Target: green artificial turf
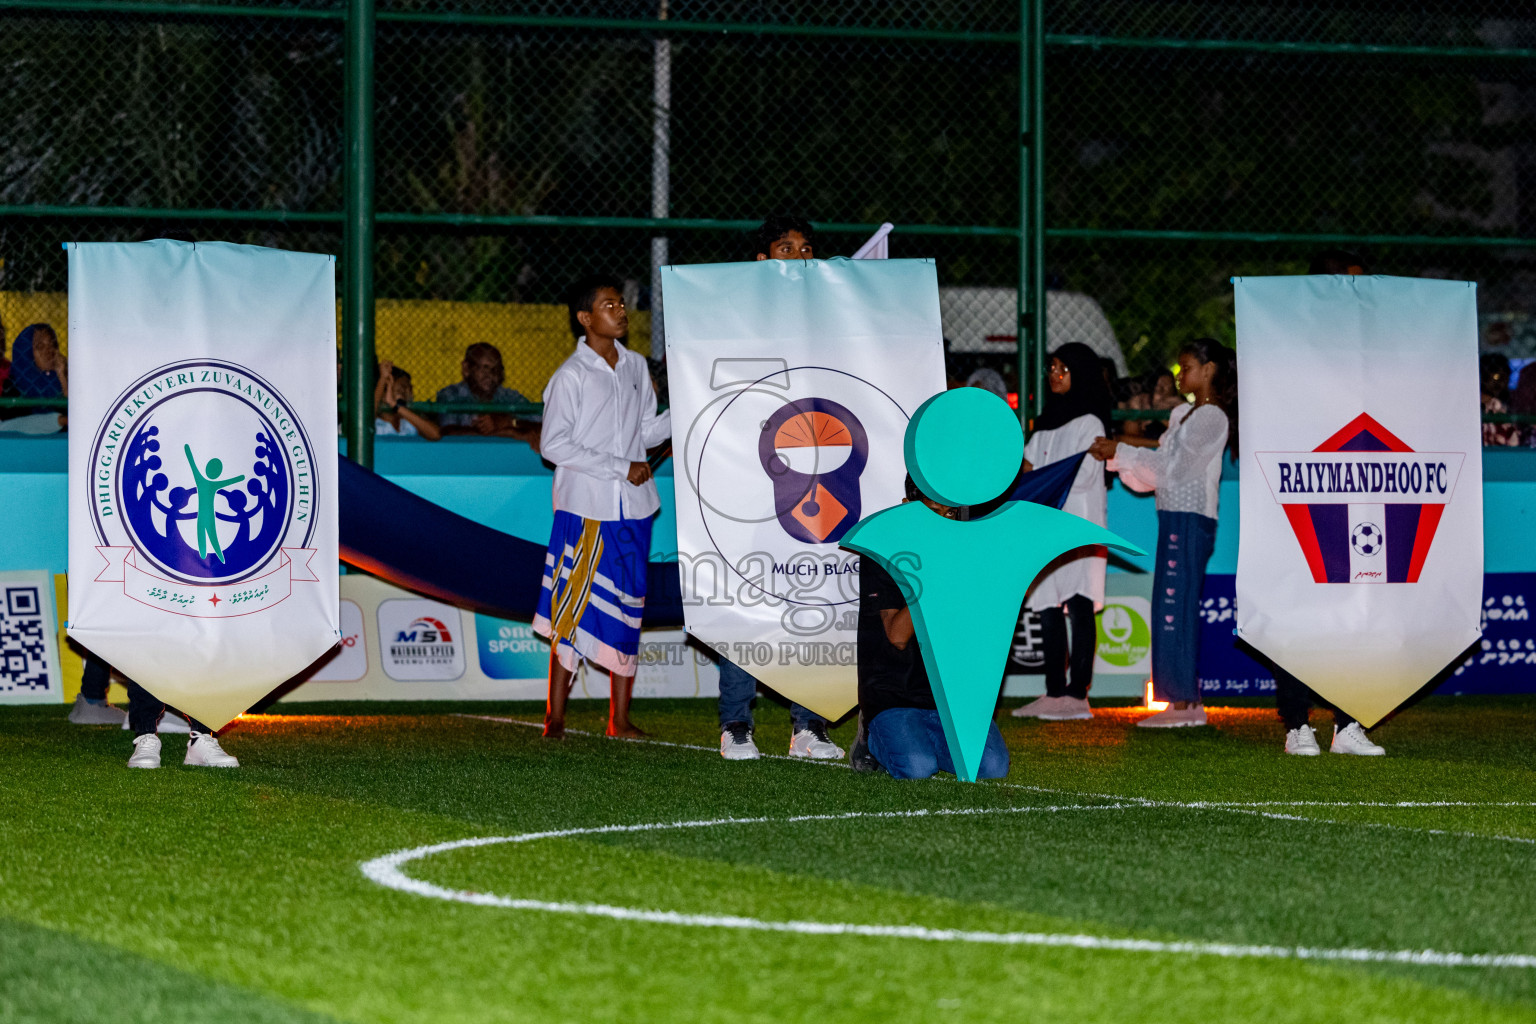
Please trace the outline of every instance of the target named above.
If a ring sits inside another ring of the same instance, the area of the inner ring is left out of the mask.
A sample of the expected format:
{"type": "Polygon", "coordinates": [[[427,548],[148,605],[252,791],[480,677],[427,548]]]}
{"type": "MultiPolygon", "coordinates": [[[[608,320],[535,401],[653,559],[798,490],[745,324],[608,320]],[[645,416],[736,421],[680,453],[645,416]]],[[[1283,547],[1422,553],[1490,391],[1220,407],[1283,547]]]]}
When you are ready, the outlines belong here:
{"type": "MultiPolygon", "coordinates": [[[[384,888],[363,877],[359,863],[394,850],[457,839],[628,824],[768,817],[764,822],[569,836],[457,850],[406,865],[408,875],[451,888],[524,899],[754,918],[1286,946],[1536,954],[1536,841],[1536,786],[1536,699],[1431,699],[1377,730],[1388,758],[1284,758],[1272,710],[1215,708],[1211,730],[1136,731],[1130,709],[1109,709],[1087,724],[999,720],[1014,760],[1006,782],[966,785],[947,778],[911,783],[782,759],[730,764],[719,759],[712,701],[645,701],[636,717],[667,745],[577,736],[552,744],[527,727],[470,716],[538,717],[530,704],[294,705],[235,724],[224,743],[244,764],[236,771],[181,768],[182,737],[166,737],[164,770],[130,773],[126,732],[68,725],[63,707],[0,708],[0,1021],[1192,1021],[1536,1021],[1536,969],[1331,963],[700,928],[446,902],[384,888]],[[944,809],[979,813],[895,817],[873,814],[944,809]],[[1222,801],[1273,804],[1232,808],[1172,806],[1222,801]],[[805,814],[863,814],[834,820],[784,821],[805,814]],[[1437,800],[1473,806],[1364,806],[1437,800]]],[[[758,741],[771,754],[788,747],[787,714],[761,708],[758,741]]],[[[602,706],[578,702],[571,725],[600,731],[602,706]]]]}

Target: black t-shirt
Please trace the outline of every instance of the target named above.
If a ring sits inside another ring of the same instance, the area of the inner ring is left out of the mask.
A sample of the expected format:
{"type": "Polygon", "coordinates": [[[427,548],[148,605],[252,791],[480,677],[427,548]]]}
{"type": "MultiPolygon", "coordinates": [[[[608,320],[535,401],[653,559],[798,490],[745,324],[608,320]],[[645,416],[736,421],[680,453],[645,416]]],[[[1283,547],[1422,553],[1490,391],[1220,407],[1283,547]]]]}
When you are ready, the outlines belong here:
{"type": "Polygon", "coordinates": [[[904,609],[908,605],[897,583],[871,558],[865,555],[860,566],[860,608],[857,638],[858,648],[858,699],[867,720],[890,708],[936,708],[925,665],[915,636],[904,649],[898,649],[887,639],[880,611],[904,609]]]}

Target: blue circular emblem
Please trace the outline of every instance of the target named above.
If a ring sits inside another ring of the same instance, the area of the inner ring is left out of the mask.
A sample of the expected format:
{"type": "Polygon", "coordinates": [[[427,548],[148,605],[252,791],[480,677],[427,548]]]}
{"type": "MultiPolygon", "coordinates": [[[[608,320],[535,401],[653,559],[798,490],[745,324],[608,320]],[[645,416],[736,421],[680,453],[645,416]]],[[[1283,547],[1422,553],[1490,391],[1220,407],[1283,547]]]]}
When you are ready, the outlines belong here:
{"type": "Polygon", "coordinates": [[[239,364],[218,360],[191,360],[164,366],[144,376],[120,395],[98,429],[92,448],[91,505],[96,532],[103,545],[129,544],[167,577],[193,586],[235,583],[260,573],[284,547],[307,547],[314,530],[318,486],[309,439],[288,401],[266,381],[239,364]]]}

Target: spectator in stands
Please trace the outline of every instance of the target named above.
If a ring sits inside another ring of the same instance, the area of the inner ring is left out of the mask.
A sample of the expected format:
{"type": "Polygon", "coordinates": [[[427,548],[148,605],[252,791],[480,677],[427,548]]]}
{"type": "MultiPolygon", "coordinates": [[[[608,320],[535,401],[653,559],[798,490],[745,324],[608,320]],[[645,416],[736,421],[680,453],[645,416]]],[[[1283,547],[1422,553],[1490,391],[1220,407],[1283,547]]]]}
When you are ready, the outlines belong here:
{"type": "Polygon", "coordinates": [[[575,283],[568,299],[573,332],[580,332],[575,351],[556,371],[545,388],[542,455],[556,465],[553,490],[555,513],[542,590],[532,628],[552,643],[545,737],[564,737],[566,706],[575,669],[583,658],[609,670],[611,683],[608,736],[643,737],[629,716],[647,583],[651,528],[661,502],[645,452],[670,437],[670,416],[658,404],[645,358],[619,344],[629,325],[620,282],[595,275],[575,283]]]}
{"type": "MultiPolygon", "coordinates": [[[[1508,404],[1512,412],[1524,415],[1536,415],[1536,371],[1531,368],[1536,367],[1536,363],[1529,363],[1519,373],[1514,391],[1508,404]]],[[[1519,425],[1523,445],[1536,447],[1536,428],[1529,424],[1519,425]]]]}
{"type": "Polygon", "coordinates": [[[409,405],[414,399],[411,375],[403,369],[395,366],[389,361],[383,361],[378,365],[374,396],[376,412],[375,434],[387,436],[420,436],[430,441],[440,440],[441,434],[439,426],[426,417],[410,409],[409,405]]]}
{"type": "MultiPolygon", "coordinates": [[[[728,760],[759,759],[761,754],[753,739],[754,722],[753,709],[759,680],[724,656],[719,661],[718,719],[721,729],[721,756],[728,760]]],[[[777,216],[766,219],[754,234],[754,258],[759,261],[770,259],[814,259],[815,234],[812,225],[801,217],[777,216]]],[[[790,756],[823,760],[842,758],[845,752],[828,737],[826,719],[791,701],[792,736],[789,751],[790,756]]]]}
{"type": "MultiPolygon", "coordinates": [[[[1083,548],[1060,559],[1032,585],[1024,605],[1039,614],[1044,652],[1046,695],[1013,711],[1014,717],[1036,717],[1048,720],[1090,719],[1093,713],[1087,700],[1097,643],[1095,613],[1103,608],[1106,566],[1104,548],[1083,548]],[[1069,660],[1068,620],[1071,625],[1069,660]]],[[[1052,353],[1047,374],[1048,395],[1026,446],[1024,470],[1028,471],[1086,453],[1098,437],[1110,435],[1110,399],[1096,355],[1088,346],[1071,342],[1052,353]]],[[[1106,523],[1106,489],[1102,466],[1092,458],[1082,460],[1062,509],[1103,527],[1106,523]]]]}
{"type": "Polygon", "coordinates": [[[1169,703],[1168,709],[1137,722],[1144,728],[1206,725],[1198,671],[1200,595],[1207,563],[1214,547],[1223,450],[1237,451],[1237,382],[1235,353],[1211,338],[1200,338],[1184,345],[1180,354],[1179,386],[1195,400],[1173,411],[1165,436],[1150,446],[1138,446],[1106,437],[1095,440],[1089,452],[1120,474],[1121,481],[1136,491],[1156,491],[1159,529],[1156,559],[1154,612],[1159,620],[1152,636],[1153,684],[1158,699],[1169,703]]]}
{"type": "Polygon", "coordinates": [[[989,367],[980,367],[972,372],[965,381],[965,386],[978,388],[992,393],[1005,401],[1010,400],[1005,379],[1001,373],[989,367]]]}
{"type": "MultiPolygon", "coordinates": [[[[867,756],[857,743],[852,761],[855,770],[873,771],[877,764],[896,779],[919,779],[954,770],[906,596],[894,579],[871,559],[864,558],[860,575],[860,602],[857,637],[858,689],[862,731],[867,735],[867,756]]],[[[995,723],[990,727],[978,773],[978,778],[1001,778],[1009,771],[1009,753],[995,723]]],[[[906,501],[921,500],[937,514],[953,519],[956,511],[926,498],[909,475],[906,481],[906,501]]]]}
{"type": "MultiPolygon", "coordinates": [[[[484,342],[468,345],[461,366],[462,380],[440,390],[435,398],[438,403],[525,404],[529,400],[519,392],[503,386],[505,371],[501,354],[495,346],[484,342]]],[[[443,435],[477,434],[483,436],[512,437],[538,448],[539,426],[506,413],[449,413],[439,415],[438,420],[443,435]]]]}
{"type": "MultiPolygon", "coordinates": [[[[59,351],[57,336],[52,327],[45,323],[35,323],[22,330],[13,344],[9,372],[0,391],[5,397],[36,398],[56,398],[68,396],[67,358],[59,351]]],[[[4,410],[7,418],[32,415],[57,417],[58,426],[62,428],[67,422],[63,413],[40,407],[20,407],[4,410]]]]}
{"type": "MultiPolygon", "coordinates": [[[[1486,414],[1503,414],[1509,411],[1509,393],[1510,365],[1508,358],[1498,354],[1487,354],[1480,357],[1480,371],[1482,412],[1486,414]]],[[[1482,425],[1483,446],[1516,446],[1520,444],[1520,430],[1514,423],[1486,423],[1482,425]]]]}

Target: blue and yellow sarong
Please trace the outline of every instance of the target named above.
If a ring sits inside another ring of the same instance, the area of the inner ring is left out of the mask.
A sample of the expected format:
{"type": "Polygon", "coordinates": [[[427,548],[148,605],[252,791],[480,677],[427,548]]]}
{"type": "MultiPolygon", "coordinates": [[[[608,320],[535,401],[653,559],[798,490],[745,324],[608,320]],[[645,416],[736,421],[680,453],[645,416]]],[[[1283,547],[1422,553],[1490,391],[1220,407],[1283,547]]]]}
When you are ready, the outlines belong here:
{"type": "Polygon", "coordinates": [[[636,671],[652,524],[652,519],[588,520],[566,511],[556,511],[547,555],[540,599],[532,626],[535,632],[549,639],[563,667],[574,672],[582,657],[620,676],[632,676],[636,671]]]}

